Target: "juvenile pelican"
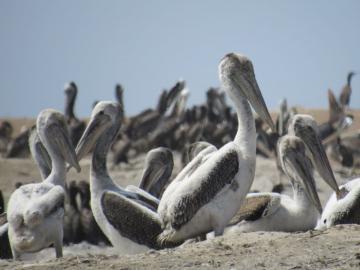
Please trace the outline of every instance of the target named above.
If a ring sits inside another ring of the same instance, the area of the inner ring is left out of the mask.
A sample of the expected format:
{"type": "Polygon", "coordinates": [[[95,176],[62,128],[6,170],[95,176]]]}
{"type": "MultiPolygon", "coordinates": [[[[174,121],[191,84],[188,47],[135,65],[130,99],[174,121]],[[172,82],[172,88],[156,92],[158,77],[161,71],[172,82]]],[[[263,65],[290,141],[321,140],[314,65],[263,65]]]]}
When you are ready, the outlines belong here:
{"type": "Polygon", "coordinates": [[[57,258],[62,256],[63,220],[63,215],[64,211],[63,207],[65,194],[64,190],[66,174],[66,162],[80,171],[75,152],[69,137],[65,120],[62,114],[50,109],[41,111],[37,119],[37,128],[38,134],[46,149],[52,161],[52,169],[50,174],[43,182],[23,185],[14,192],[9,199],[7,217],[9,225],[8,231],[10,244],[14,258],[16,260],[22,253],[35,252],[54,244],[57,258]]]}
{"type": "Polygon", "coordinates": [[[325,207],[316,229],[323,229],[340,224],[360,224],[360,178],[358,177],[339,187],[342,189],[344,189],[348,192],[346,196],[338,200],[335,193],[332,194],[325,207]]]}
{"type": "Polygon", "coordinates": [[[145,163],[145,167],[139,187],[143,189],[151,194],[157,198],[160,198],[163,192],[165,187],[169,180],[172,173],[173,167],[174,165],[172,152],[168,148],[162,147],[158,147],[148,152],[146,158],[145,163]]]}
{"type": "Polygon", "coordinates": [[[341,191],[339,188],[322,144],[320,139],[318,135],[318,129],[317,124],[313,117],[309,115],[297,114],[292,119],[288,128],[288,134],[296,136],[302,139],[306,145],[309,152],[310,152],[313,164],[314,164],[320,175],[327,184],[335,191],[337,198],[343,197],[347,193],[342,189],[341,191]]]}
{"type": "Polygon", "coordinates": [[[230,221],[229,225],[235,225],[226,230],[238,230],[243,232],[258,231],[284,231],[288,232],[309,230],[315,227],[322,210],[321,204],[316,191],[315,183],[312,172],[312,165],[310,160],[305,153],[306,147],[303,141],[297,137],[287,135],[279,139],[278,150],[281,165],[293,188],[293,198],[283,194],[273,193],[254,193],[247,196],[245,201],[235,217],[230,221]]]}
{"type": "Polygon", "coordinates": [[[228,143],[216,151],[208,153],[201,152],[189,163],[183,169],[165,191],[159,205],[158,210],[162,223],[163,232],[159,237],[159,241],[164,243],[177,243],[210,231],[214,230],[216,236],[222,234],[227,224],[237,211],[250,188],[254,178],[256,154],[256,135],[254,119],[249,101],[255,110],[268,124],[274,131],[274,125],[257,84],[252,63],[248,58],[240,54],[230,53],[223,58],[219,65],[219,74],[223,89],[234,103],[238,119],[238,129],[234,140],[228,143]]]}
{"type": "Polygon", "coordinates": [[[128,254],[142,252],[150,248],[160,248],[156,241],[156,237],[161,231],[160,221],[155,211],[153,203],[159,201],[141,189],[141,193],[130,191],[116,185],[108,174],[106,162],[106,156],[111,145],[114,141],[120,128],[123,114],[120,104],[116,102],[106,102],[102,101],[97,104],[93,110],[91,118],[85,131],[76,149],[79,160],[91,150],[95,144],[92,158],[90,178],[91,206],[96,222],[115,248],[123,254],[128,254]]]}

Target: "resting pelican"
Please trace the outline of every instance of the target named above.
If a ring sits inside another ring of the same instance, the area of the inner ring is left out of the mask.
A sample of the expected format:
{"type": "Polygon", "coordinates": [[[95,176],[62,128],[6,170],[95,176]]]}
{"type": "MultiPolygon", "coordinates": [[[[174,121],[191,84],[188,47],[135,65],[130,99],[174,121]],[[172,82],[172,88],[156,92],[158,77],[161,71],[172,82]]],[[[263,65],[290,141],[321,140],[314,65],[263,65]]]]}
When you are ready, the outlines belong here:
{"type": "Polygon", "coordinates": [[[313,177],[311,160],[307,157],[305,152],[306,148],[305,143],[299,138],[294,136],[286,135],[279,139],[278,150],[281,165],[293,188],[293,198],[283,194],[273,193],[254,193],[247,196],[245,201],[235,217],[230,221],[229,225],[235,225],[228,228],[227,231],[238,230],[242,232],[259,231],[284,231],[288,232],[309,230],[314,228],[322,211],[321,204],[316,191],[315,182],[313,177]]]}
{"type": "Polygon", "coordinates": [[[161,231],[161,225],[156,210],[158,200],[154,197],[139,188],[135,187],[124,189],[113,182],[107,170],[106,160],[106,156],[111,145],[114,141],[120,128],[123,114],[120,104],[116,102],[108,102],[102,101],[97,104],[93,110],[91,118],[85,131],[77,146],[76,150],[79,160],[95,146],[92,156],[90,178],[91,206],[96,222],[115,248],[123,254],[128,254],[142,252],[150,248],[160,248],[156,241],[156,237],[161,231]]]}
{"type": "Polygon", "coordinates": [[[322,145],[321,141],[318,135],[318,129],[317,124],[313,117],[309,115],[301,114],[296,114],[292,119],[288,128],[288,134],[296,136],[302,139],[305,143],[309,152],[311,153],[312,161],[320,175],[327,184],[335,191],[337,198],[342,198],[346,193],[345,189],[340,190],[337,183],[324,149],[322,145]]]}
{"type": "Polygon", "coordinates": [[[146,158],[145,163],[145,167],[139,187],[143,189],[151,194],[157,198],[160,198],[169,179],[172,173],[173,167],[174,165],[172,152],[168,148],[162,147],[158,147],[148,152],[146,158]]]}
{"type": "Polygon", "coordinates": [[[325,207],[316,229],[323,229],[340,224],[360,224],[360,176],[354,179],[339,187],[342,189],[344,189],[348,192],[346,196],[338,200],[335,193],[332,194],[325,207]]]}
{"type": "Polygon", "coordinates": [[[223,58],[219,65],[219,74],[222,85],[226,93],[234,103],[238,119],[238,129],[234,140],[228,143],[216,151],[206,154],[202,151],[189,163],[182,170],[165,191],[159,205],[158,210],[162,223],[163,232],[158,238],[161,243],[177,243],[210,231],[214,230],[216,236],[222,234],[227,224],[237,211],[250,188],[254,178],[256,154],[256,135],[254,119],[249,101],[255,110],[268,124],[274,130],[274,125],[257,84],[252,63],[248,58],[240,54],[230,53],[223,58]]]}
{"type": "Polygon", "coordinates": [[[64,200],[65,194],[64,190],[66,174],[66,161],[80,172],[80,168],[68,133],[64,115],[54,110],[49,109],[41,111],[37,119],[37,129],[39,136],[45,147],[51,159],[52,164],[52,169],[50,174],[43,182],[24,185],[15,190],[9,199],[7,217],[9,225],[8,230],[10,244],[14,259],[17,259],[22,253],[35,252],[54,244],[57,258],[62,256],[62,251],[64,200]]]}

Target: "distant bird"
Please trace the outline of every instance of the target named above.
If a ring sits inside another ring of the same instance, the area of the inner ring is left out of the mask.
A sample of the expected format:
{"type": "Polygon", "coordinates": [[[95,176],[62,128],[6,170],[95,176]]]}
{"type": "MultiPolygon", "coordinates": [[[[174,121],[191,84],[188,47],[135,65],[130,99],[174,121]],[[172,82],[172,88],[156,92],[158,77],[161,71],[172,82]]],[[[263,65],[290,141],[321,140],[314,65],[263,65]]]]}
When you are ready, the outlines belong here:
{"type": "Polygon", "coordinates": [[[53,244],[56,252],[56,257],[62,257],[63,219],[65,192],[64,192],[66,173],[66,161],[80,172],[80,167],[76,158],[76,155],[69,137],[65,120],[62,114],[54,110],[48,109],[40,112],[36,122],[38,134],[46,149],[52,161],[52,170],[50,174],[43,182],[31,184],[23,185],[12,193],[8,204],[7,217],[9,226],[8,230],[9,238],[13,256],[17,260],[22,253],[32,252],[36,252],[53,244]]]}
{"type": "Polygon", "coordinates": [[[124,117],[125,117],[124,100],[123,96],[124,90],[122,86],[123,85],[117,84],[115,87],[115,95],[116,99],[119,103],[123,109],[124,111],[124,117]]]}
{"type": "Polygon", "coordinates": [[[7,151],[7,147],[11,140],[11,137],[13,132],[13,128],[10,122],[8,121],[0,121],[0,153],[4,153],[7,151]]]}
{"type": "Polygon", "coordinates": [[[247,195],[244,203],[236,215],[228,224],[233,226],[228,228],[229,231],[236,230],[243,232],[260,231],[284,231],[289,232],[310,230],[314,228],[322,211],[322,207],[316,190],[315,181],[313,177],[311,160],[306,156],[306,147],[303,141],[299,137],[286,135],[279,140],[278,147],[279,157],[284,171],[288,177],[293,189],[293,197],[277,193],[256,193],[247,195]]]}
{"type": "Polygon", "coordinates": [[[74,109],[75,104],[78,91],[77,85],[73,82],[71,82],[66,85],[64,90],[65,94],[65,116],[68,126],[71,139],[74,146],[75,147],[81,136],[85,128],[86,124],[85,122],[80,120],[75,116],[74,109]]]}
{"type": "Polygon", "coordinates": [[[7,151],[5,155],[6,158],[26,157],[27,157],[29,153],[28,141],[30,129],[23,126],[22,130],[19,135],[18,135],[9,143],[7,147],[7,151]]]}
{"type": "Polygon", "coordinates": [[[182,170],[166,189],[159,204],[158,211],[162,224],[163,231],[158,238],[161,243],[171,243],[175,244],[214,230],[215,236],[221,235],[229,221],[238,210],[250,188],[254,178],[256,153],[256,137],[254,120],[250,104],[255,110],[270,126],[274,130],[275,128],[256,81],[252,62],[246,57],[240,54],[230,53],[223,58],[219,65],[219,75],[223,89],[234,103],[237,112],[238,122],[238,130],[234,140],[205,156],[202,151],[182,170]]]}
{"type": "Polygon", "coordinates": [[[64,205],[64,210],[63,229],[64,233],[63,234],[63,244],[78,243],[83,240],[81,228],[80,216],[80,212],[77,204],[76,197],[79,191],[75,180],[72,180],[66,188],[67,198],[68,199],[64,205]]]}
{"type": "Polygon", "coordinates": [[[345,190],[347,194],[341,199],[337,199],[336,194],[332,194],[327,203],[322,214],[321,218],[318,223],[317,229],[323,229],[340,224],[360,224],[360,178],[358,177],[339,187],[345,190]]]}
{"type": "Polygon", "coordinates": [[[349,106],[352,89],[351,88],[351,80],[352,78],[355,74],[355,72],[352,72],[352,71],[348,73],[347,78],[347,82],[346,84],[341,91],[339,98],[340,105],[344,108],[346,108],[349,106]]]}
{"type": "Polygon", "coordinates": [[[155,237],[161,232],[161,228],[156,211],[158,201],[156,198],[137,187],[129,186],[125,189],[115,184],[108,174],[106,163],[106,157],[111,145],[117,136],[122,123],[122,109],[119,103],[102,101],[97,104],[92,113],[91,118],[85,131],[76,148],[77,155],[79,160],[91,150],[95,146],[92,157],[90,177],[91,207],[95,220],[103,232],[117,250],[124,254],[142,252],[150,248],[160,248],[155,237]]]}
{"type": "Polygon", "coordinates": [[[77,187],[80,197],[80,210],[79,208],[80,216],[80,223],[81,229],[82,239],[92,244],[97,245],[101,243],[108,245],[110,245],[110,241],[106,237],[97,224],[93,215],[90,205],[90,197],[91,199],[89,182],[81,181],[77,183],[77,187]]]}
{"type": "Polygon", "coordinates": [[[337,101],[334,94],[331,89],[328,90],[329,112],[329,120],[323,123],[318,126],[320,139],[325,142],[329,142],[333,136],[338,136],[352,124],[352,120],[353,116],[345,113],[344,109],[337,101]]]}

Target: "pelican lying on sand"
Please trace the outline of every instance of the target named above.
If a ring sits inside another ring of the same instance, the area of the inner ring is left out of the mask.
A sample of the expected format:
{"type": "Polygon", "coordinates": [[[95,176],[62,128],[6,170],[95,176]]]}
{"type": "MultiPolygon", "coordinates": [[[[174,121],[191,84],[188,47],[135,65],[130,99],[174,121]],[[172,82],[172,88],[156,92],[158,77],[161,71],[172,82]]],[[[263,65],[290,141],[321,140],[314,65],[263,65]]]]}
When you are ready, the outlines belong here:
{"type": "Polygon", "coordinates": [[[228,143],[216,151],[206,154],[202,151],[189,163],[184,168],[166,189],[160,202],[158,210],[162,223],[163,231],[159,238],[160,242],[171,243],[177,243],[210,231],[214,230],[216,236],[222,234],[229,221],[236,213],[249,190],[254,179],[256,152],[256,136],[254,119],[249,101],[255,110],[268,124],[274,131],[274,125],[257,84],[252,63],[248,58],[240,54],[230,53],[223,58],[219,65],[219,74],[223,89],[234,103],[237,112],[238,122],[238,129],[234,140],[228,143]]]}
{"type": "Polygon", "coordinates": [[[48,109],[41,112],[37,119],[37,128],[38,134],[48,153],[52,162],[52,169],[50,174],[43,182],[23,185],[16,190],[11,196],[8,205],[7,217],[9,226],[8,231],[10,243],[14,259],[17,259],[22,253],[35,252],[54,244],[57,258],[62,256],[62,251],[64,200],[65,194],[64,190],[66,174],[66,161],[80,172],[80,168],[67,130],[66,122],[62,114],[54,110],[48,109]]]}
{"type": "Polygon", "coordinates": [[[139,187],[143,189],[151,194],[157,198],[160,198],[163,192],[165,187],[168,183],[174,166],[173,157],[171,150],[167,148],[163,147],[158,147],[148,152],[146,158],[145,163],[145,167],[139,187]]]}
{"type": "Polygon", "coordinates": [[[316,229],[323,229],[340,224],[360,224],[360,178],[358,177],[339,187],[347,192],[349,192],[342,198],[337,201],[336,194],[332,194],[325,207],[316,229]]]}
{"type": "Polygon", "coordinates": [[[245,202],[240,209],[235,217],[230,221],[229,225],[235,225],[228,228],[227,231],[238,230],[242,232],[259,231],[284,231],[289,232],[310,230],[314,228],[322,211],[321,204],[316,191],[315,181],[313,177],[311,160],[305,155],[306,147],[303,141],[297,137],[287,135],[279,139],[278,147],[278,151],[281,164],[284,171],[288,177],[293,189],[293,197],[282,194],[274,193],[255,193],[247,196],[245,202]]]}

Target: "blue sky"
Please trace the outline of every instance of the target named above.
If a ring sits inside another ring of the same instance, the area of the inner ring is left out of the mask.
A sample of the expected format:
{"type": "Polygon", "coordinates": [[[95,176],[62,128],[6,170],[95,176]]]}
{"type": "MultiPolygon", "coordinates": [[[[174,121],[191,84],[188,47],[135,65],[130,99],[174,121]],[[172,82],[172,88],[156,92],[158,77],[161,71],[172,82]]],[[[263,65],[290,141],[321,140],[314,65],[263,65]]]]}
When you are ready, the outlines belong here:
{"type": "MultiPolygon", "coordinates": [[[[191,94],[189,102],[194,105],[205,100],[205,92],[209,86],[218,86],[217,64],[224,54],[234,51],[243,53],[252,59],[260,88],[269,107],[276,108],[281,98],[287,97],[289,104],[307,107],[327,107],[326,91],[330,86],[337,94],[345,83],[346,73],[351,70],[360,71],[360,1],[167,1],[98,1],[78,0],[52,1],[40,0],[34,1],[0,0],[0,116],[35,116],[41,109],[51,107],[63,111],[64,103],[63,85],[72,79],[78,84],[79,90],[76,112],[79,116],[89,116],[93,100],[114,99],[114,85],[119,82],[124,86],[126,113],[133,114],[145,108],[154,106],[162,89],[171,87],[179,78],[185,79],[191,94]]],[[[360,108],[360,76],[354,76],[351,107],[360,108]]]]}

